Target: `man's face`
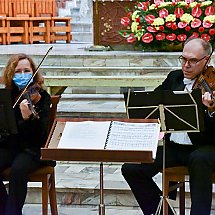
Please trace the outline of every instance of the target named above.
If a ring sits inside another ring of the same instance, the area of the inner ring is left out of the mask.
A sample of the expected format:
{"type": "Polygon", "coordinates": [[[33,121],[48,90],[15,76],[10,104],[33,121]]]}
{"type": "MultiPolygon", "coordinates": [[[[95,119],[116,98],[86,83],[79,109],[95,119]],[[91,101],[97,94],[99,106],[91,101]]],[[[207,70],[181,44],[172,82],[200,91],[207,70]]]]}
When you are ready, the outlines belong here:
{"type": "Polygon", "coordinates": [[[185,78],[189,79],[193,79],[197,77],[204,69],[207,63],[207,61],[209,57],[209,55],[205,54],[205,52],[203,49],[203,48],[200,43],[194,40],[192,42],[192,40],[186,44],[183,50],[182,55],[180,61],[181,61],[182,69],[183,73],[185,78]]]}

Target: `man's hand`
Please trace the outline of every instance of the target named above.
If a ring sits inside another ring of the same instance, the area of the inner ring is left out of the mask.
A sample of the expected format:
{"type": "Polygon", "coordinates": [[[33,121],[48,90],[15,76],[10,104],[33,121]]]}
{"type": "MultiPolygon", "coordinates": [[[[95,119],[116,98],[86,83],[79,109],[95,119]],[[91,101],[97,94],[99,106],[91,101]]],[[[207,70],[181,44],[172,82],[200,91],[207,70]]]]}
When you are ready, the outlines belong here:
{"type": "Polygon", "coordinates": [[[25,120],[29,119],[32,114],[31,109],[30,111],[27,99],[24,99],[20,104],[20,108],[23,119],[25,120]]]}
{"type": "Polygon", "coordinates": [[[202,96],[202,101],[204,105],[208,107],[209,112],[211,112],[215,111],[215,102],[213,98],[215,97],[215,91],[213,91],[213,95],[212,96],[209,92],[205,92],[202,96]]]}

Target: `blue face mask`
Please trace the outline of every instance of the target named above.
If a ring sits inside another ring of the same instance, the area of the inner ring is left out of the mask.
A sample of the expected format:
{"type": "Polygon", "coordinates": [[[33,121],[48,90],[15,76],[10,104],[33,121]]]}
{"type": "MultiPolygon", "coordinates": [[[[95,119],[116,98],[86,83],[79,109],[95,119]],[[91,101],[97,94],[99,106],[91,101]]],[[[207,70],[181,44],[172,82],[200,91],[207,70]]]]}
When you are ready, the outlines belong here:
{"type": "MultiPolygon", "coordinates": [[[[32,73],[15,73],[14,78],[13,76],[13,80],[15,84],[19,89],[23,89],[25,87],[32,76],[32,73]]],[[[32,79],[30,83],[34,82],[33,81],[33,79],[32,79]]]]}

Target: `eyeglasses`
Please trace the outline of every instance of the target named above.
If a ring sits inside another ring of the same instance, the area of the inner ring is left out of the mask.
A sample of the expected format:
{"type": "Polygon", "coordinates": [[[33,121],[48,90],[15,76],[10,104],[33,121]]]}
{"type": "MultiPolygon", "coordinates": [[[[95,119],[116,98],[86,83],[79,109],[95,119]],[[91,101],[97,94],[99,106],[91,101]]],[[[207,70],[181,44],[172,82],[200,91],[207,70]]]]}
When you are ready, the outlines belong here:
{"type": "Polygon", "coordinates": [[[179,58],[180,63],[184,65],[188,62],[188,63],[190,66],[194,66],[199,62],[202,60],[207,57],[207,55],[200,59],[199,60],[194,58],[190,59],[188,59],[184,57],[181,55],[179,58]]]}

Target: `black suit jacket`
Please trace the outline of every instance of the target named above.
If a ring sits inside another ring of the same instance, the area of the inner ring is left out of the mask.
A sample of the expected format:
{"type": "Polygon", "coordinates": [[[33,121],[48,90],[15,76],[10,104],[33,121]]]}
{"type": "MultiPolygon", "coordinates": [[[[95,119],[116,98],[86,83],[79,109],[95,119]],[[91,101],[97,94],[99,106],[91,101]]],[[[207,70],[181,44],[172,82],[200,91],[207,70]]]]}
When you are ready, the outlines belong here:
{"type": "MultiPolygon", "coordinates": [[[[207,107],[203,107],[205,108],[205,117],[204,115],[205,123],[205,131],[203,132],[197,132],[193,133],[193,132],[188,133],[188,134],[193,145],[200,146],[208,144],[211,145],[211,144],[215,145],[215,116],[211,117],[209,115],[207,111],[207,107]]],[[[177,70],[169,73],[167,77],[162,84],[155,89],[155,91],[160,90],[171,90],[175,91],[179,90],[184,90],[185,84],[184,86],[183,80],[184,78],[182,70],[177,70]]],[[[167,144],[169,141],[169,136],[171,135],[167,135],[167,144]]]]}

